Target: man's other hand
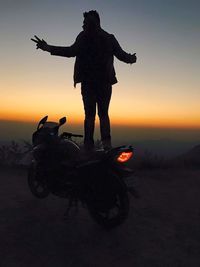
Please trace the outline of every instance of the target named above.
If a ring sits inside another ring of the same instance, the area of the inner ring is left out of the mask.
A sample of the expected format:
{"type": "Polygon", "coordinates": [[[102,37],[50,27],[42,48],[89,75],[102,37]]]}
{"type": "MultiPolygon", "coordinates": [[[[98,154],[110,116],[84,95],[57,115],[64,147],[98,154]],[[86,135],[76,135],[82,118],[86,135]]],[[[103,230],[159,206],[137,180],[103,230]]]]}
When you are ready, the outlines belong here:
{"type": "Polygon", "coordinates": [[[42,38],[42,40],[35,35],[34,36],[35,39],[31,38],[32,41],[36,43],[36,49],[40,49],[44,51],[49,51],[50,47],[49,46],[46,42],[46,40],[45,42],[42,38]]]}
{"type": "Polygon", "coordinates": [[[131,64],[136,63],[137,59],[136,54],[135,52],[132,56],[131,54],[131,64]]]}

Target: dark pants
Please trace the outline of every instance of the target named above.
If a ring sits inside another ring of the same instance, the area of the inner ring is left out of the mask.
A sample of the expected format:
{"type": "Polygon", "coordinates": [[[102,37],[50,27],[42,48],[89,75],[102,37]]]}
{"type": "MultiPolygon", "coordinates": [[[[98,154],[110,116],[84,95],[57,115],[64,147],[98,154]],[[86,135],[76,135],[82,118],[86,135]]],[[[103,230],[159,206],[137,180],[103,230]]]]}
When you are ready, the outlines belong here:
{"type": "Polygon", "coordinates": [[[95,123],[96,109],[96,105],[98,109],[98,114],[100,122],[100,127],[101,139],[104,147],[109,147],[111,146],[110,123],[108,113],[109,105],[111,97],[112,92],[112,88],[111,84],[100,82],[82,82],[81,89],[82,97],[84,105],[85,114],[84,129],[85,133],[84,140],[84,144],[86,148],[94,147],[94,139],[93,139],[95,123]]]}

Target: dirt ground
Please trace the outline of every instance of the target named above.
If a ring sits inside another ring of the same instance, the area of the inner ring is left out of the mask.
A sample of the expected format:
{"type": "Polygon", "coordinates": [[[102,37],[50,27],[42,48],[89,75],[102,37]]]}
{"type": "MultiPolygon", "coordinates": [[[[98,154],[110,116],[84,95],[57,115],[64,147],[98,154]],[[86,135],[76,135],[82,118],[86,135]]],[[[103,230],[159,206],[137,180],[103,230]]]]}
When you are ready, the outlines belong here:
{"type": "Polygon", "coordinates": [[[113,266],[118,267],[194,267],[200,267],[200,171],[184,170],[173,170],[141,171],[136,173],[140,199],[131,198],[131,207],[129,217],[125,223],[119,227],[110,231],[105,231],[92,220],[86,210],[80,206],[78,212],[74,210],[68,219],[64,220],[64,214],[66,207],[66,200],[51,196],[42,200],[36,198],[31,194],[27,185],[25,170],[0,170],[0,267],[7,267],[80,267],[109,267],[113,266]]]}

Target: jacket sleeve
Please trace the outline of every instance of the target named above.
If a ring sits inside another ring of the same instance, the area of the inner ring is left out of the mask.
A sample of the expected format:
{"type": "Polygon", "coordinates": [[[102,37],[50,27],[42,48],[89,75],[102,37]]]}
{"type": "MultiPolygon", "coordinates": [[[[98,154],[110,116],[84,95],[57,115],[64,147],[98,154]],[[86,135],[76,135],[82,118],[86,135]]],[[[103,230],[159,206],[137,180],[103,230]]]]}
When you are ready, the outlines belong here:
{"type": "Polygon", "coordinates": [[[76,56],[76,52],[74,48],[74,45],[67,47],[57,46],[53,46],[51,44],[50,48],[50,51],[51,55],[66,57],[74,57],[76,56]]]}
{"type": "Polygon", "coordinates": [[[66,57],[74,57],[76,56],[79,49],[80,43],[80,35],[82,34],[79,34],[76,39],[74,43],[70,46],[66,47],[58,46],[54,46],[50,45],[49,48],[50,46],[50,51],[49,51],[51,54],[52,55],[66,57]]]}
{"type": "Polygon", "coordinates": [[[112,40],[113,46],[114,56],[115,56],[121,61],[126,62],[124,63],[129,63],[131,64],[135,62],[134,58],[132,57],[134,56],[129,53],[126,53],[121,47],[114,35],[112,35],[112,40]]]}

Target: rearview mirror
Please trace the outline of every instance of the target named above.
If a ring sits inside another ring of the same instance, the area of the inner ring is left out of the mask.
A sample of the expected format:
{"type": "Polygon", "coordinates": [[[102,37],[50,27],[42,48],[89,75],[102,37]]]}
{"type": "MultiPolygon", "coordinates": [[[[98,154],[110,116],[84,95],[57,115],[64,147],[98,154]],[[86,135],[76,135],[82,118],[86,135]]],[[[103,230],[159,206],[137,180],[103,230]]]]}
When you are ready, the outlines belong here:
{"type": "Polygon", "coordinates": [[[65,124],[66,120],[66,117],[62,117],[59,121],[59,125],[61,126],[61,125],[65,124]]]}
{"type": "Polygon", "coordinates": [[[40,125],[45,123],[47,121],[48,117],[49,116],[46,116],[42,118],[38,124],[37,130],[38,128],[39,130],[39,127],[40,125]]]}

